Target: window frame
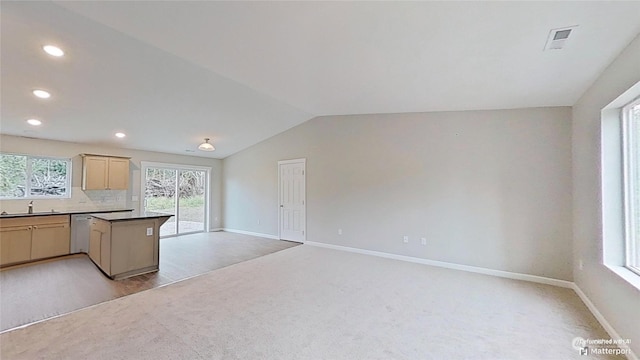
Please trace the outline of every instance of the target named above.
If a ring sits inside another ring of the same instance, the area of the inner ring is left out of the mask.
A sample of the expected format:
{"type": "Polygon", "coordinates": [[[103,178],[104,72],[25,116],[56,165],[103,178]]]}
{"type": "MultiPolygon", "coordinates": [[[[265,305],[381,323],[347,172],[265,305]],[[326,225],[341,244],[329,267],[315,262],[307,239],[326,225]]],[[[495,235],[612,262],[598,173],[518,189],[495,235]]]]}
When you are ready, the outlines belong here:
{"type": "Polygon", "coordinates": [[[635,199],[634,195],[640,187],[640,179],[636,182],[633,181],[633,174],[640,172],[640,159],[632,149],[640,147],[640,136],[633,134],[638,132],[636,127],[640,126],[640,122],[633,124],[633,120],[631,115],[634,107],[640,106],[640,97],[639,96],[621,108],[622,132],[623,183],[624,213],[624,219],[625,247],[624,266],[637,275],[640,275],[640,263],[636,263],[637,252],[640,252],[640,237],[636,237],[637,230],[640,225],[640,219],[634,219],[634,215],[640,213],[640,199],[635,199]]]}
{"type": "Polygon", "coordinates": [[[72,195],[72,178],[73,170],[71,158],[47,156],[33,155],[20,153],[4,152],[0,152],[1,155],[23,156],[27,158],[26,163],[26,172],[25,197],[0,197],[0,200],[4,201],[9,200],[26,200],[49,199],[69,199],[72,195]],[[67,168],[65,183],[65,188],[66,190],[64,195],[57,196],[53,195],[30,195],[31,189],[32,163],[34,159],[38,159],[62,161],[66,162],[67,168]]]}

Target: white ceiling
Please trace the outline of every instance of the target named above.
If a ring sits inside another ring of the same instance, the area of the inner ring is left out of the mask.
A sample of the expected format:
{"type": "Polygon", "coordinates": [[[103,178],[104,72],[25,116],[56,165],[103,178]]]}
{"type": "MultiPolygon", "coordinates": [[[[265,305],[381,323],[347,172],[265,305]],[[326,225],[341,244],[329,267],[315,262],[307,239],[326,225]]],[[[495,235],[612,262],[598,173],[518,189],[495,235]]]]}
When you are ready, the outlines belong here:
{"type": "Polygon", "coordinates": [[[113,2],[1,2],[2,133],[156,151],[223,158],[318,115],[437,111],[573,105],[582,93],[640,31],[640,2],[155,2],[135,1],[113,2]],[[543,51],[549,30],[579,24],[563,50],[543,51]],[[68,52],[63,59],[52,59],[39,49],[47,42],[57,43],[68,52]],[[217,149],[214,153],[185,153],[194,149],[203,137],[211,137],[217,149]],[[47,101],[35,99],[29,92],[34,88],[50,89],[54,96],[47,101]],[[38,116],[45,122],[41,128],[30,128],[23,120],[38,116]],[[126,131],[127,139],[115,141],[113,132],[126,131]]]}

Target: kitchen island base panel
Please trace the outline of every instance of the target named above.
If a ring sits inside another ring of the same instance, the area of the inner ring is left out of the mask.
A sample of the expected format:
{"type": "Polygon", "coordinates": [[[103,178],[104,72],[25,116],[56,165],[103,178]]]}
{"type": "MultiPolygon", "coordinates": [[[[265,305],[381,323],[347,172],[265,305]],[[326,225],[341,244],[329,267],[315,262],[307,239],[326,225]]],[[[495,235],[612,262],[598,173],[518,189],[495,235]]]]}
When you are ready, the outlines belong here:
{"type": "Polygon", "coordinates": [[[129,272],[123,273],[113,276],[109,276],[107,275],[110,279],[115,280],[121,280],[140,275],[157,272],[159,271],[159,266],[151,266],[147,268],[145,268],[133,270],[129,272]]]}
{"type": "Polygon", "coordinates": [[[124,219],[102,218],[95,215],[91,225],[91,233],[89,249],[90,258],[108,277],[115,280],[159,270],[159,228],[170,216],[160,214],[156,216],[146,215],[134,219],[129,215],[124,219]]]}
{"type": "MultiPolygon", "coordinates": [[[[159,271],[159,266],[151,266],[147,268],[138,269],[123,273],[118,274],[116,275],[112,275],[108,274],[105,270],[93,261],[92,261],[98,270],[106,277],[112,280],[122,280],[130,278],[141,275],[149,274],[154,273],[159,271]]],[[[78,254],[73,254],[76,255],[78,254]]]]}
{"type": "Polygon", "coordinates": [[[140,269],[145,269],[153,266],[157,267],[159,263],[159,238],[157,235],[159,231],[159,227],[156,219],[148,220],[143,220],[119,222],[112,223],[111,262],[111,273],[114,275],[127,273],[140,269]]]}

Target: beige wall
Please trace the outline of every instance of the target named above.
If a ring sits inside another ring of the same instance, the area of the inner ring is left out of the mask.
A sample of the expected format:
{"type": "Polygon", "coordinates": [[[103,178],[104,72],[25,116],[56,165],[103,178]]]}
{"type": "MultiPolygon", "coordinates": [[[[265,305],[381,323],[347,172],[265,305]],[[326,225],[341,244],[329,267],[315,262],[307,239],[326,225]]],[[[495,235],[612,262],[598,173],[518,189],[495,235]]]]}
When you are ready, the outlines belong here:
{"type": "Polygon", "coordinates": [[[224,159],[224,228],[278,235],[277,160],[307,158],[307,240],[429,259],[568,280],[572,280],[571,217],[571,109],[564,107],[490,111],[318,117],[230,157],[224,159]],[[411,237],[408,245],[402,242],[403,235],[411,237]],[[427,239],[427,246],[420,245],[421,236],[427,239]]]}
{"type": "MultiPolygon", "coordinates": [[[[210,228],[219,228],[221,223],[221,182],[222,164],[221,160],[144,151],[105,147],[74,143],[0,135],[0,151],[7,152],[68,158],[72,158],[72,197],[68,199],[43,199],[34,201],[34,211],[65,210],[79,209],[84,210],[123,208],[132,208],[139,209],[140,201],[132,201],[132,195],[140,198],[141,186],[140,161],[147,161],[212,167],[210,228]],[[82,164],[81,153],[88,153],[131,157],[130,174],[130,187],[128,191],[86,191],[81,190],[82,164]]],[[[15,212],[26,212],[29,200],[1,200],[0,205],[0,211],[15,212]]]]}
{"type": "Polygon", "coordinates": [[[576,284],[580,287],[619,334],[623,338],[631,339],[631,346],[636,354],[640,354],[640,290],[621,278],[603,264],[603,243],[601,163],[601,110],[620,95],[640,80],[640,37],[637,37],[615,60],[601,75],[576,104],[573,109],[573,159],[574,197],[573,210],[574,240],[573,244],[575,260],[574,276],[576,284]],[[582,270],[578,265],[581,259],[585,265],[582,270]]]}

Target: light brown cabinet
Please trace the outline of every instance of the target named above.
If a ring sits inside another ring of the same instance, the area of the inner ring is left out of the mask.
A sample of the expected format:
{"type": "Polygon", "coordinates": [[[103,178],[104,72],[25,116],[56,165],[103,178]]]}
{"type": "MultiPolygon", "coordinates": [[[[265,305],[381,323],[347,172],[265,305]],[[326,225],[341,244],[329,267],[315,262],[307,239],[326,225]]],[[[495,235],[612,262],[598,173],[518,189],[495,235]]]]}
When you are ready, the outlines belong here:
{"type": "Polygon", "coordinates": [[[32,230],[31,260],[70,254],[70,229],[68,220],[65,222],[50,224],[35,225],[32,230]]]}
{"type": "Polygon", "coordinates": [[[124,190],[128,189],[129,179],[129,158],[109,158],[108,177],[108,189],[119,190],[124,190]]]}
{"type": "Polygon", "coordinates": [[[22,226],[8,227],[2,226],[0,229],[0,265],[2,265],[29,261],[31,257],[31,230],[29,226],[22,226]]]}
{"type": "Polygon", "coordinates": [[[91,228],[89,248],[89,255],[93,262],[108,276],[113,279],[119,279],[147,272],[158,270],[159,258],[159,237],[158,233],[160,225],[164,222],[156,218],[113,222],[94,218],[91,223],[91,228]]]}
{"type": "Polygon", "coordinates": [[[83,160],[82,190],[124,190],[128,189],[129,181],[129,158],[106,156],[87,154],[82,154],[83,160]]]}
{"type": "Polygon", "coordinates": [[[101,268],[108,274],[111,272],[110,251],[109,249],[111,240],[111,227],[109,222],[97,219],[92,219],[91,221],[89,247],[89,257],[101,268]]]}
{"type": "Polygon", "coordinates": [[[51,215],[49,216],[34,216],[14,218],[0,219],[0,265],[6,265],[70,254],[70,223],[68,215],[51,215]]]}

